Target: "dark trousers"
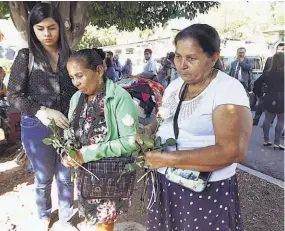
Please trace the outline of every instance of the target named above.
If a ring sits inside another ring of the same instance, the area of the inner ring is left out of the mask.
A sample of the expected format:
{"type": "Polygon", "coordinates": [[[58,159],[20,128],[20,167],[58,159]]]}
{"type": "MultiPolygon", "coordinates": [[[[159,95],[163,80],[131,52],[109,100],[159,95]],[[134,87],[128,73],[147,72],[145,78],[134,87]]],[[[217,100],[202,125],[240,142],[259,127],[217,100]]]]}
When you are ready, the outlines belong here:
{"type": "Polygon", "coordinates": [[[277,123],[275,129],[275,137],[274,144],[279,145],[281,144],[281,139],[282,133],[284,129],[284,113],[280,114],[273,113],[266,111],[265,112],[265,119],[263,124],[264,140],[265,142],[269,142],[269,136],[270,124],[275,117],[277,116],[277,123]]]}
{"type": "Polygon", "coordinates": [[[253,121],[255,125],[256,123],[256,126],[259,122],[261,116],[264,111],[264,96],[261,96],[258,100],[258,101],[255,114],[253,121]]]}

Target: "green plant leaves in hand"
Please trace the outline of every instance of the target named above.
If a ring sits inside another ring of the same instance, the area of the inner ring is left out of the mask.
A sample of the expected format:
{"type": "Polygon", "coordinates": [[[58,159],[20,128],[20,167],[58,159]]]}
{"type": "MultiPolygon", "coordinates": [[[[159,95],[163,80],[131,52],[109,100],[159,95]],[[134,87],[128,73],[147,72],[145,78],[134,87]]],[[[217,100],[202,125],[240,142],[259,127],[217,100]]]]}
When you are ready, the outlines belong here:
{"type": "Polygon", "coordinates": [[[155,140],[155,145],[156,147],[160,147],[162,142],[161,137],[157,137],[155,140]]]}
{"type": "Polygon", "coordinates": [[[69,156],[72,158],[76,158],[77,154],[76,151],[72,150],[69,150],[69,156]]]}
{"type": "Polygon", "coordinates": [[[46,145],[50,145],[51,143],[51,139],[49,138],[45,138],[41,141],[46,145]]]}
{"type": "Polygon", "coordinates": [[[142,139],[144,143],[147,148],[153,148],[154,146],[154,139],[151,139],[149,136],[143,135],[142,134],[141,139],[142,139]]]}
{"type": "Polygon", "coordinates": [[[167,147],[168,146],[172,146],[176,145],[176,140],[174,138],[170,138],[166,140],[167,147]]]}
{"type": "Polygon", "coordinates": [[[125,165],[125,170],[129,172],[132,172],[136,170],[137,168],[137,164],[135,163],[130,163],[125,165]]]}
{"type": "Polygon", "coordinates": [[[130,156],[134,157],[138,157],[140,152],[140,150],[139,150],[132,152],[132,155],[130,156]]]}

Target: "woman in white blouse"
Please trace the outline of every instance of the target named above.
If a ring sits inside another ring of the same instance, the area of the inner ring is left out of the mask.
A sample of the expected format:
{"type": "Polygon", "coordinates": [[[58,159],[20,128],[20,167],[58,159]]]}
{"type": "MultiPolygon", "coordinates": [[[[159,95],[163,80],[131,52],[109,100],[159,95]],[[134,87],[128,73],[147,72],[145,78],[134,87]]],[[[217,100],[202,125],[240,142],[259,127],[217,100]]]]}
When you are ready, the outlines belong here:
{"type": "MultiPolygon", "coordinates": [[[[172,82],[166,89],[163,99],[164,120],[158,129],[157,136],[161,137],[163,142],[169,138],[174,138],[174,116],[181,97],[182,101],[177,122],[179,133],[177,140],[177,149],[170,146],[166,152],[154,151],[146,153],[145,158],[146,164],[153,168],[157,168],[159,172],[159,181],[160,187],[157,198],[148,215],[147,230],[151,231],[194,230],[210,231],[217,230],[225,231],[244,230],[241,220],[236,172],[237,163],[243,161],[246,156],[252,128],[252,122],[249,101],[243,87],[237,80],[218,70],[220,46],[220,39],[216,29],[206,24],[194,24],[179,32],[175,38],[176,53],[174,61],[175,66],[181,77],[172,82]],[[200,172],[211,172],[206,189],[198,193],[171,181],[165,178],[166,167],[172,167],[200,172]]],[[[153,123],[139,131],[148,134],[154,132],[157,124],[153,123]]]]}

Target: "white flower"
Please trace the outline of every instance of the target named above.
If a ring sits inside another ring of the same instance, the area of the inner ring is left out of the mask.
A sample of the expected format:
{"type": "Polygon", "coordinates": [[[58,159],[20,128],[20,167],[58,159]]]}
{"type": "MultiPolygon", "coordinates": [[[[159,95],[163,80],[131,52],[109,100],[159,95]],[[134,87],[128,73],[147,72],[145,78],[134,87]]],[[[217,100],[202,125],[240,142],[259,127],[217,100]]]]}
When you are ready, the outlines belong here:
{"type": "Polygon", "coordinates": [[[169,118],[171,116],[171,112],[170,109],[162,106],[160,108],[159,106],[158,116],[160,116],[163,120],[169,118]]]}
{"type": "Polygon", "coordinates": [[[129,114],[126,114],[122,119],[123,124],[126,126],[130,127],[134,125],[135,121],[133,117],[129,114]]]}

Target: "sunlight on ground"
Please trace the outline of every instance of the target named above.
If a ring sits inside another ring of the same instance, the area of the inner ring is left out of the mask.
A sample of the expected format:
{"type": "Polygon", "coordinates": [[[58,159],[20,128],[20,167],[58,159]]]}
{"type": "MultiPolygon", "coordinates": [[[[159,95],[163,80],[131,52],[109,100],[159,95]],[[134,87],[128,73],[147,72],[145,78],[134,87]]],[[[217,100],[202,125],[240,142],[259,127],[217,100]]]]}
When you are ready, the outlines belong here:
{"type": "MultiPolygon", "coordinates": [[[[7,171],[8,170],[12,170],[12,169],[20,166],[14,161],[6,161],[8,162],[0,163],[0,173],[3,172],[7,171]]],[[[0,177],[1,179],[1,175],[0,177]]]]}
{"type": "MultiPolygon", "coordinates": [[[[0,231],[28,231],[35,230],[37,219],[37,210],[35,202],[35,193],[33,181],[33,175],[28,174],[23,172],[23,166],[20,166],[13,161],[8,161],[4,163],[0,163],[0,183],[2,183],[1,187],[7,187],[0,195],[0,231]]],[[[57,186],[54,178],[52,186],[52,208],[54,223],[50,231],[57,231],[56,227],[58,222],[57,219],[58,200],[57,193],[57,186]]],[[[141,224],[134,222],[129,221],[116,224],[114,231],[145,231],[145,228],[141,224]]],[[[74,208],[73,215],[78,218],[78,209],[74,208]]],[[[84,228],[80,229],[80,231],[86,231],[90,230],[95,231],[94,227],[88,229],[84,228]]],[[[75,187],[74,199],[77,200],[77,193],[75,187]]],[[[78,227],[82,227],[80,222],[78,227]]]]}

